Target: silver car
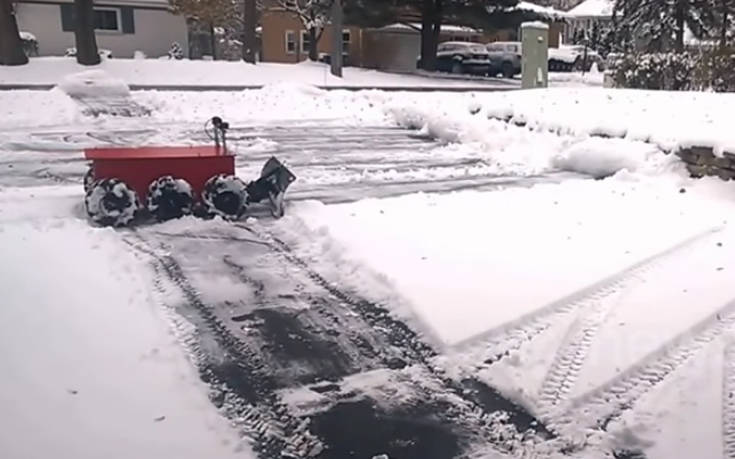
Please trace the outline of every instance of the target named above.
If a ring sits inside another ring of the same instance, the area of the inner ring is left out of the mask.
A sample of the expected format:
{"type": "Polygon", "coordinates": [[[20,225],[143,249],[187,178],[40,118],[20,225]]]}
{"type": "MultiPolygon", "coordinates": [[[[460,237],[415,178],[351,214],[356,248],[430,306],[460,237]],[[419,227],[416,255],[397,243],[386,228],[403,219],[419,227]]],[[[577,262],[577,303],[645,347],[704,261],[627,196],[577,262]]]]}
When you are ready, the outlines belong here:
{"type": "Polygon", "coordinates": [[[517,74],[521,73],[521,58],[522,50],[520,42],[491,42],[486,45],[494,75],[501,73],[505,78],[510,78],[517,74]]]}

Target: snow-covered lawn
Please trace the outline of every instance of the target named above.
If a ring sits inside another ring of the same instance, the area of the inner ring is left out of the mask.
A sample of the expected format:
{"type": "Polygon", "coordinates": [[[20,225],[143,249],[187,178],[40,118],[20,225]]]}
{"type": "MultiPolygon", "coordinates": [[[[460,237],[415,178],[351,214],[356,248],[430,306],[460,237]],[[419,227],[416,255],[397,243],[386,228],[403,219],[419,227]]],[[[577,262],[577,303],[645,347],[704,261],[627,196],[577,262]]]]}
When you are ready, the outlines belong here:
{"type": "MultiPolygon", "coordinates": [[[[485,86],[514,87],[518,83],[499,79],[470,81],[424,76],[396,74],[354,67],[345,67],[343,78],[333,77],[327,64],[307,62],[295,64],[261,63],[254,65],[241,62],[189,60],[131,59],[108,59],[93,68],[103,70],[113,76],[122,79],[131,85],[220,85],[257,86],[284,82],[306,84],[318,86],[365,86],[374,87],[397,86],[485,86]]],[[[0,84],[56,84],[65,76],[91,69],[80,65],[73,58],[57,57],[31,58],[29,65],[0,69],[0,84]]]]}
{"type": "MultiPolygon", "coordinates": [[[[12,417],[0,410],[1,439],[22,457],[38,457],[24,439],[74,414],[62,422],[80,438],[90,437],[114,421],[138,441],[125,457],[229,455],[235,444],[221,424],[168,328],[166,312],[157,305],[148,266],[127,249],[116,231],[90,228],[81,216],[82,185],[29,186],[23,181],[13,185],[7,165],[26,156],[40,162],[55,157],[78,174],[80,148],[101,143],[189,143],[205,141],[200,128],[207,116],[222,115],[236,127],[231,138],[242,176],[256,173],[262,159],[272,154],[288,159],[298,177],[285,219],[261,225],[283,239],[327,279],[380,302],[423,331],[443,354],[436,359],[451,376],[469,373],[493,385],[566,433],[572,412],[578,433],[593,443],[645,449],[648,458],[723,457],[722,437],[734,434],[735,412],[722,388],[735,383],[728,336],[735,328],[731,274],[735,267],[735,233],[729,216],[735,212],[734,185],[711,178],[693,180],[669,148],[694,143],[730,150],[735,144],[727,109],[735,100],[729,95],[568,88],[500,93],[436,93],[321,91],[304,84],[281,83],[260,90],[229,93],[133,92],[132,100],[152,110],[146,118],[87,117],[61,90],[0,92],[0,173],[9,176],[0,192],[0,283],[9,303],[0,310],[0,345],[18,351],[0,354],[0,364],[14,368],[3,392],[12,395],[12,417]],[[422,193],[330,205],[302,198],[319,186],[327,198],[339,198],[347,186],[420,188],[432,180],[467,181],[473,189],[445,194],[422,193]],[[519,180],[488,191],[469,179],[479,176],[519,180]],[[397,126],[412,128],[439,143],[401,137],[386,129],[397,126]],[[555,184],[520,180],[551,176],[561,170],[582,174],[555,184]],[[42,400],[43,420],[28,417],[25,399],[42,400]],[[593,428],[596,419],[610,419],[604,434],[593,428]],[[177,434],[176,450],[167,448],[177,434]],[[365,138],[372,128],[377,139],[365,138]]],[[[118,433],[105,431],[112,438],[84,452],[90,457],[108,456],[118,433]]],[[[46,445],[75,453],[79,443],[65,443],[49,431],[46,445]]],[[[202,228],[228,227],[226,223],[208,222],[202,228]]]]}
{"type": "Polygon", "coordinates": [[[47,210],[66,215],[54,217],[43,209],[45,202],[31,205],[44,195],[31,192],[18,204],[19,191],[0,191],[0,237],[2,306],[0,310],[0,366],[4,369],[0,387],[0,443],[3,457],[17,459],[51,458],[157,458],[248,457],[238,438],[208,400],[207,391],[185,355],[170,321],[150,287],[151,268],[131,253],[115,231],[90,228],[86,221],[75,217],[75,207],[58,200],[47,210]],[[23,212],[25,207],[37,207],[35,216],[23,212]]]}
{"type": "MultiPolygon", "coordinates": [[[[130,85],[153,85],[174,86],[178,85],[231,86],[258,86],[282,83],[304,84],[325,87],[435,87],[474,88],[481,87],[507,89],[520,87],[520,78],[508,79],[479,77],[441,73],[417,72],[413,74],[397,74],[355,67],[345,67],[342,78],[331,76],[328,64],[305,62],[298,64],[261,63],[253,65],[240,62],[188,60],[132,59],[108,59],[92,69],[105,71],[113,77],[121,79],[130,85]]],[[[0,84],[58,84],[71,75],[91,69],[77,64],[73,58],[57,57],[31,57],[29,65],[0,69],[0,84]]],[[[601,86],[603,81],[600,71],[584,74],[576,73],[551,73],[549,77],[551,86],[601,86]]]]}

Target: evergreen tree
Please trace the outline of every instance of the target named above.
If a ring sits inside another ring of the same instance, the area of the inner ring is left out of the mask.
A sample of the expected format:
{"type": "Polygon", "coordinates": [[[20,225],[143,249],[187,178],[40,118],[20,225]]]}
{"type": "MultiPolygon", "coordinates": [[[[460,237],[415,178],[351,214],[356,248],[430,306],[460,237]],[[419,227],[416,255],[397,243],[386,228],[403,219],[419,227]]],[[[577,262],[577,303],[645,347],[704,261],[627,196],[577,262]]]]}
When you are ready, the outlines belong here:
{"type": "Polygon", "coordinates": [[[636,46],[650,52],[663,52],[673,50],[680,52],[684,52],[684,35],[686,26],[698,37],[706,37],[714,21],[711,5],[712,0],[616,0],[614,11],[614,20],[616,31],[635,38],[636,46]]]}

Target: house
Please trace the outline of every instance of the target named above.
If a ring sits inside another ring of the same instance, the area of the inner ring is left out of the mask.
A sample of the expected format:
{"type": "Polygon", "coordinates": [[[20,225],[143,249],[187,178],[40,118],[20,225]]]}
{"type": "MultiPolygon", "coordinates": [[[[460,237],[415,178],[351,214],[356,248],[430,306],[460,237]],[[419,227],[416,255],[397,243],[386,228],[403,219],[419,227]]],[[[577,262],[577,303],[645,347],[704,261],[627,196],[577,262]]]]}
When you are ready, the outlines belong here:
{"type": "MultiPolygon", "coordinates": [[[[290,63],[298,63],[308,59],[310,44],[309,34],[301,21],[295,14],[274,6],[264,11],[261,17],[261,60],[265,62],[290,63]]],[[[362,29],[352,26],[345,26],[341,32],[344,52],[346,56],[346,64],[360,66],[362,62],[362,29]]],[[[319,53],[327,54],[331,52],[332,36],[333,32],[332,27],[328,25],[324,30],[317,45],[319,53]]]]}
{"type": "MultiPolygon", "coordinates": [[[[187,36],[187,24],[184,17],[172,14],[167,0],[101,0],[94,5],[97,48],[110,50],[113,57],[133,57],[136,51],[141,51],[150,57],[159,57],[166,54],[173,42],[178,42],[184,50],[188,49],[187,36]]],[[[63,56],[67,49],[75,46],[73,0],[20,0],[16,7],[16,14],[20,30],[30,33],[35,36],[38,42],[38,51],[41,56],[63,56]]]]}
{"type": "Polygon", "coordinates": [[[572,42],[575,36],[577,36],[581,33],[588,37],[592,35],[594,29],[601,31],[608,29],[612,23],[612,15],[614,4],[614,0],[586,0],[581,3],[567,12],[568,22],[564,34],[566,42],[572,42]]]}

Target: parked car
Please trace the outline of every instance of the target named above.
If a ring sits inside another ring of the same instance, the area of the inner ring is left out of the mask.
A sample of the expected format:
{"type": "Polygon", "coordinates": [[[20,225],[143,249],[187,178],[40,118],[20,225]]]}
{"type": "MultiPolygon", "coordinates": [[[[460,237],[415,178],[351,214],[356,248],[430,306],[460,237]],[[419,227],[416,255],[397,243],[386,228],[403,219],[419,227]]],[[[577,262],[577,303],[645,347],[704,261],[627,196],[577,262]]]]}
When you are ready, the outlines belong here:
{"type": "Polygon", "coordinates": [[[586,50],[586,60],[585,57],[585,45],[562,45],[558,48],[549,48],[549,71],[566,71],[579,70],[589,71],[593,64],[597,64],[599,70],[604,70],[604,61],[599,54],[589,47],[586,50]]]}
{"type": "MultiPolygon", "coordinates": [[[[483,44],[471,42],[455,42],[452,41],[440,43],[437,48],[436,61],[436,71],[449,72],[456,74],[464,74],[487,75],[490,70],[490,61],[487,50],[483,44]]],[[[421,67],[420,58],[417,62],[417,67],[421,67]]]]}
{"type": "Polygon", "coordinates": [[[486,46],[491,62],[491,68],[494,76],[500,73],[506,78],[510,78],[517,74],[521,73],[521,62],[522,48],[520,42],[490,42],[486,46]]]}

